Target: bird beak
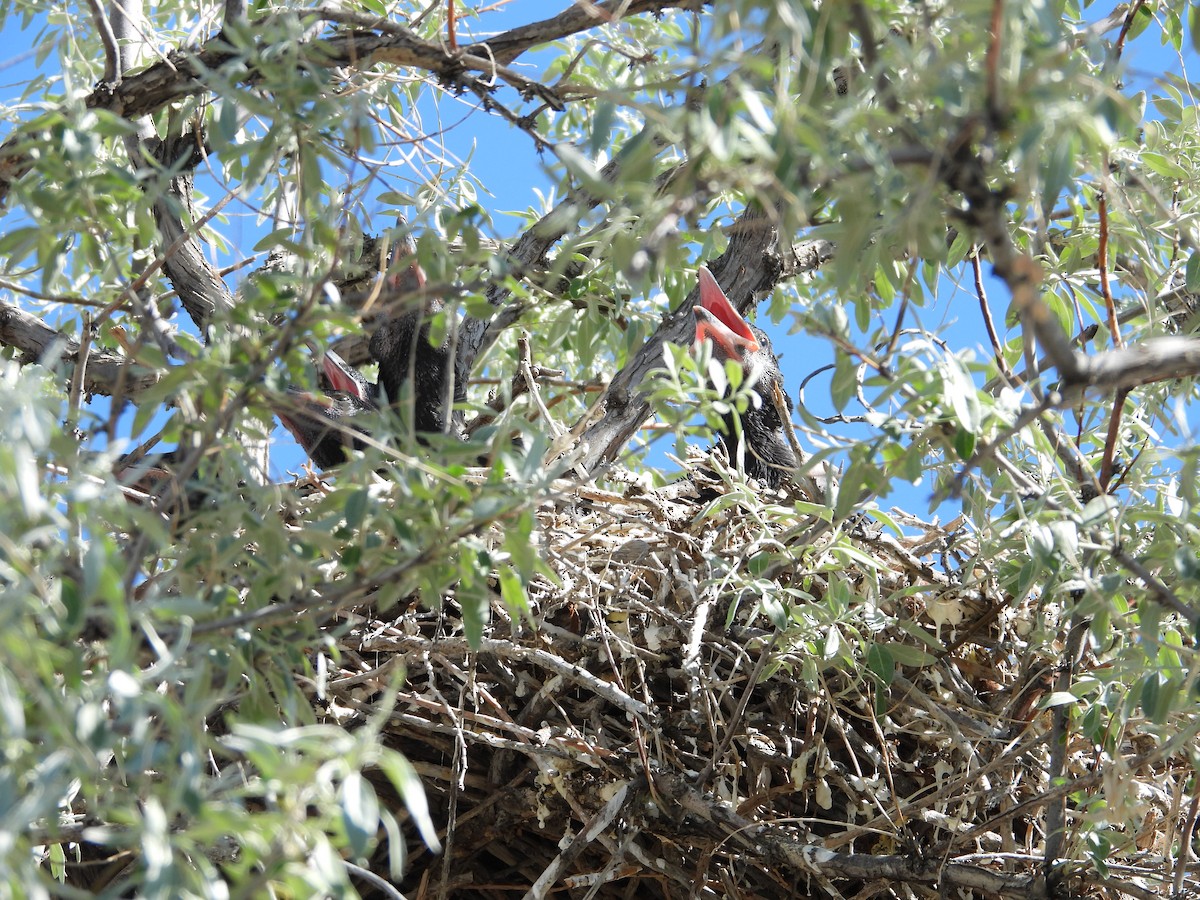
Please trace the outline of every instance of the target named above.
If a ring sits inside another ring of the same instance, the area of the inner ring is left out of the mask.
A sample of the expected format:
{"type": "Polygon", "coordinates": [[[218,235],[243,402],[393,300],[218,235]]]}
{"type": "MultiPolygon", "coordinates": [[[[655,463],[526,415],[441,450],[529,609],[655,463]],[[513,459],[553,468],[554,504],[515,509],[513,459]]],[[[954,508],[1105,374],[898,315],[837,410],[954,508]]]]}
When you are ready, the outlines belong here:
{"type": "Polygon", "coordinates": [[[286,393],[287,403],[273,404],[276,416],[302,447],[307,451],[312,443],[312,433],[322,419],[322,412],[332,408],[333,401],[326,396],[291,388],[286,393]]]}
{"type": "Polygon", "coordinates": [[[696,343],[701,343],[706,339],[711,339],[730,358],[742,363],[746,354],[757,352],[760,348],[758,341],[750,327],[729,300],[707,267],[702,265],[698,271],[700,303],[692,308],[696,319],[696,343]]]}
{"type": "Polygon", "coordinates": [[[331,350],[324,353],[321,360],[322,371],[333,390],[344,392],[364,403],[372,402],[367,394],[366,381],[337,354],[331,350]]]}

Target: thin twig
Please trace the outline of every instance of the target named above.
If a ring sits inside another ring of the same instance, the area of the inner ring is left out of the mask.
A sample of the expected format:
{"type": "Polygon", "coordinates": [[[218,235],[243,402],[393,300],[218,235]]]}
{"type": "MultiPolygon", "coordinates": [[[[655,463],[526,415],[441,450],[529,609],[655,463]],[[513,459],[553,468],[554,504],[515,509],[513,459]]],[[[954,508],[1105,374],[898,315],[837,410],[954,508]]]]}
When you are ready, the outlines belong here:
{"type": "Polygon", "coordinates": [[[980,306],[981,315],[984,322],[997,364],[998,372],[1010,382],[1016,381],[1004,355],[1003,348],[991,314],[983,278],[980,256],[980,249],[978,245],[974,245],[970,254],[976,291],[980,306]]]}
{"type": "Polygon", "coordinates": [[[1104,191],[1099,191],[1098,197],[1099,237],[1097,255],[1097,264],[1099,270],[1101,293],[1105,303],[1111,339],[1114,347],[1121,348],[1123,344],[1120,328],[1117,318],[1116,307],[1109,282],[1108,261],[1108,244],[1109,234],[1106,195],[1104,191]]]}
{"type": "Polygon", "coordinates": [[[1180,615],[1194,627],[1200,627],[1200,611],[1188,606],[1158,578],[1157,578],[1136,559],[1131,556],[1120,546],[1111,549],[1112,556],[1134,575],[1144,583],[1152,599],[1167,609],[1180,615]]]}

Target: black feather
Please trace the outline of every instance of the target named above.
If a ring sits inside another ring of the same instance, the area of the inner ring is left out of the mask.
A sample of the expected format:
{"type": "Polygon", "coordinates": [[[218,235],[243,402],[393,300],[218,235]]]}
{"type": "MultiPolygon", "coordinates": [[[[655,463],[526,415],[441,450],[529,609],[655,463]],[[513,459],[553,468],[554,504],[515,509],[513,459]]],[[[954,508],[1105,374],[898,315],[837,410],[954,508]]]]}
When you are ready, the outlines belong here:
{"type": "Polygon", "coordinates": [[[277,410],[277,415],[312,460],[323,469],[333,468],[346,460],[348,447],[358,450],[364,449],[365,445],[355,434],[367,436],[369,432],[361,425],[355,422],[356,417],[374,411],[374,406],[344,392],[338,391],[317,395],[289,388],[287,409],[277,410]]]}

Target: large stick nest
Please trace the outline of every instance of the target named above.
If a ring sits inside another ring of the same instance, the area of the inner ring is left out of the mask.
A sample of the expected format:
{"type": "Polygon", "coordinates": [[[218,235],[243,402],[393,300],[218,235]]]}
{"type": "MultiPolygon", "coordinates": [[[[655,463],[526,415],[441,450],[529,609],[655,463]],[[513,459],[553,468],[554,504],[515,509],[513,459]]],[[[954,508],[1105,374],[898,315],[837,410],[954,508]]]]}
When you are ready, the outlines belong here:
{"type": "Polygon", "coordinates": [[[914,537],[900,542],[865,518],[834,528],[781,497],[755,497],[735,480],[713,481],[711,473],[658,491],[631,483],[621,495],[573,485],[539,511],[545,559],[559,579],[536,584],[529,615],[513,617],[497,596],[481,650],[471,650],[452,596],[433,610],[415,600],[405,609],[352,611],[340,621],[341,669],[318,702],[343,725],[377,714],[398,665],[407,673],[383,739],[411,759],[423,780],[446,849],[435,856],[411,833],[404,896],[504,897],[525,896],[934,896],[1153,895],[1180,813],[1187,766],[1150,740],[1108,756],[1087,741],[1070,739],[1060,780],[1051,784],[1051,714],[1040,709],[1060,660],[1032,650],[1031,629],[1053,627],[1054,603],[1034,597],[1019,605],[999,593],[966,530],[905,522],[914,537]],[[1103,786],[1113,828],[1106,873],[1089,864],[1075,831],[1103,786]],[[1056,805],[1067,810],[1059,855],[1083,864],[1045,867],[1048,814],[1056,805]],[[1134,806],[1142,822],[1121,827],[1134,806]]]}

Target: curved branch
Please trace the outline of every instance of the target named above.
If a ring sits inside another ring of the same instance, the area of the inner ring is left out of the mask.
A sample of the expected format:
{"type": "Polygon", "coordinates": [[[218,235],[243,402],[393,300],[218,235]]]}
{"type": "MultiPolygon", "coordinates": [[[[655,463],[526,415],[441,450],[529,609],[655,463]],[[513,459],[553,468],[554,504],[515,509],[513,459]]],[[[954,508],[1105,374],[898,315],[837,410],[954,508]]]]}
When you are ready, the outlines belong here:
{"type": "Polygon", "coordinates": [[[1064,388],[1097,389],[1102,391],[1127,390],[1156,381],[1200,376],[1200,337],[1165,336],[1147,340],[1137,345],[1106,351],[1089,356],[1079,354],[1077,369],[1070,378],[1064,378],[1064,388]]]}
{"type": "Polygon", "coordinates": [[[607,0],[599,3],[574,3],[558,16],[512,29],[480,44],[468,45],[465,50],[479,52],[484,45],[498,62],[509,63],[530,49],[594,27],[645,13],[659,14],[666,10],[674,8],[687,11],[697,11],[711,4],[711,0],[607,0]]]}
{"type": "Polygon", "coordinates": [[[188,313],[202,333],[216,312],[230,310],[234,305],[234,299],[218,270],[205,255],[199,235],[200,227],[225,204],[219,203],[204,217],[195,216],[192,208],[193,180],[190,163],[181,165],[174,161],[199,149],[200,136],[191,131],[160,141],[148,123],[144,126],[148,133],[139,139],[131,138],[130,154],[134,157],[142,149],[169,170],[162,176],[170,178],[167,188],[155,201],[153,207],[162,250],[162,267],[188,313]]]}
{"type": "Polygon", "coordinates": [[[103,80],[107,82],[113,82],[118,78],[122,70],[122,54],[108,16],[100,5],[99,0],[89,0],[89,5],[95,25],[105,51],[105,66],[103,80]]]}

